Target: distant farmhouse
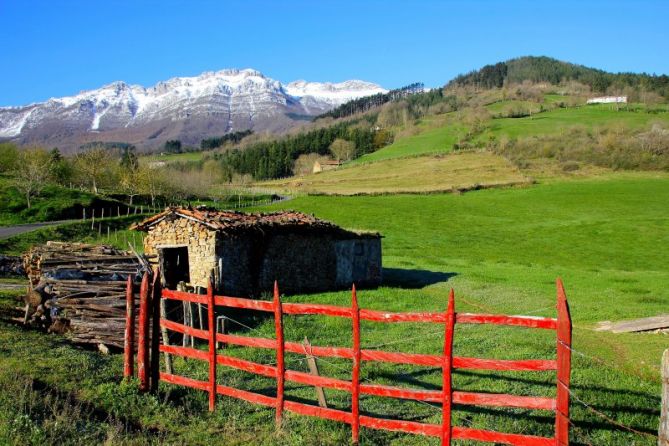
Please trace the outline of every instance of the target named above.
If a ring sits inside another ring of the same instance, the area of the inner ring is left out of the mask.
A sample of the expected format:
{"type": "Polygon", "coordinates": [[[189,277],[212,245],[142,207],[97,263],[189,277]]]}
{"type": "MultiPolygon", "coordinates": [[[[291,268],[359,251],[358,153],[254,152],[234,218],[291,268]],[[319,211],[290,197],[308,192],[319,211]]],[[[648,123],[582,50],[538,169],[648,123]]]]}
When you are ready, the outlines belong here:
{"type": "Polygon", "coordinates": [[[627,103],[627,96],[604,96],[602,97],[598,97],[592,98],[587,100],[587,104],[592,104],[615,103],[627,103]]]}
{"type": "Polygon", "coordinates": [[[281,291],[291,293],[321,291],[347,288],[354,284],[364,287],[377,287],[381,281],[381,236],[377,233],[363,233],[348,231],[333,224],[299,212],[285,212],[248,214],[231,211],[218,211],[201,208],[169,208],[164,211],[134,226],[135,230],[145,231],[144,250],[148,256],[154,255],[154,266],[160,266],[163,284],[173,290],[180,281],[193,286],[206,287],[209,276],[214,275],[216,291],[239,296],[256,295],[272,289],[274,280],[278,280],[281,291]]]}
{"type": "Polygon", "coordinates": [[[317,173],[321,172],[335,169],[343,164],[341,161],[333,160],[335,161],[317,161],[314,163],[312,173],[317,173]]]}

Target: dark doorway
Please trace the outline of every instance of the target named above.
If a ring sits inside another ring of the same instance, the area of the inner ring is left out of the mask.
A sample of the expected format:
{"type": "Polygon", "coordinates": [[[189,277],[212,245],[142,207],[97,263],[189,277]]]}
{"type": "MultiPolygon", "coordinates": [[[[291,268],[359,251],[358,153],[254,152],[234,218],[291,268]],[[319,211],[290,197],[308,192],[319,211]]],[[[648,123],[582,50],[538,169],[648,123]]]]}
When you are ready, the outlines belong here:
{"type": "Polygon", "coordinates": [[[165,248],[159,249],[162,280],[163,286],[168,289],[175,290],[179,282],[190,283],[189,270],[188,247],[175,247],[173,248],[165,248]]]}

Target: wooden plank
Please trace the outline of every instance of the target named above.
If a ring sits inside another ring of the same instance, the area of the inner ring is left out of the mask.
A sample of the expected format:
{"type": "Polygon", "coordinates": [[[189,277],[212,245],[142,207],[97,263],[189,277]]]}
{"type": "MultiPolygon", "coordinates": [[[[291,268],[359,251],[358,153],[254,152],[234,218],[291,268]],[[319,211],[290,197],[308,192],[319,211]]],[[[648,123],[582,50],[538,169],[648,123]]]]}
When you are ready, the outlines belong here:
{"type": "Polygon", "coordinates": [[[453,367],[457,369],[499,370],[500,371],[545,371],[556,370],[558,366],[556,360],[513,360],[491,359],[487,359],[463,357],[453,357],[453,367]]]}
{"type": "Polygon", "coordinates": [[[530,409],[543,410],[555,410],[556,406],[556,401],[554,398],[544,397],[519,396],[506,394],[496,394],[469,392],[454,391],[453,394],[453,403],[467,405],[477,405],[497,407],[509,407],[530,409]]]}
{"type": "Polygon", "coordinates": [[[276,398],[270,397],[260,394],[242,390],[222,385],[217,385],[217,392],[218,394],[243,400],[248,402],[270,407],[276,407],[276,398]]]}
{"type": "Polygon", "coordinates": [[[134,298],[132,277],[129,276],[127,280],[126,293],[126,316],[124,340],[124,378],[128,379],[133,377],[134,373],[134,334],[135,330],[134,313],[134,298]]]}
{"type": "MultiPolygon", "coordinates": [[[[318,367],[314,356],[309,353],[311,346],[306,336],[305,337],[303,343],[307,355],[306,359],[311,375],[316,377],[320,377],[318,367]]],[[[323,387],[316,385],[315,388],[317,399],[320,407],[327,408],[327,402],[323,388],[323,387]]]]}
{"type": "MultiPolygon", "coordinates": [[[[211,276],[208,281],[207,294],[208,338],[209,374],[209,411],[215,411],[217,389],[216,388],[216,367],[217,363],[216,356],[216,338],[215,315],[214,290],[213,285],[213,279],[211,276]]],[[[200,329],[202,329],[202,314],[200,311],[200,329]]]]}
{"type": "Polygon", "coordinates": [[[317,417],[351,424],[351,414],[343,411],[339,410],[304,404],[292,401],[285,401],[285,408],[290,411],[303,415],[317,417]]]}
{"type": "Polygon", "coordinates": [[[150,343],[151,347],[150,358],[150,387],[152,392],[157,392],[159,383],[160,363],[160,353],[159,349],[160,341],[160,312],[161,292],[160,271],[158,270],[154,275],[151,291],[151,300],[150,304],[151,310],[151,336],[150,343]]]}
{"type": "Polygon", "coordinates": [[[171,384],[184,386],[201,390],[208,391],[208,382],[193,379],[177,375],[170,374],[161,372],[159,376],[160,376],[160,380],[171,384]]]}
{"type": "Polygon", "coordinates": [[[411,313],[398,313],[372,310],[364,309],[360,309],[360,316],[362,320],[377,322],[416,322],[439,323],[444,323],[445,319],[444,314],[440,313],[419,312],[411,313]]]}
{"type": "Polygon", "coordinates": [[[245,309],[268,312],[273,312],[273,301],[264,301],[246,298],[231,297],[223,296],[215,296],[216,306],[223,306],[233,308],[238,308],[245,309]]]}
{"type": "Polygon", "coordinates": [[[172,346],[160,345],[160,352],[169,353],[178,356],[206,361],[210,360],[209,359],[208,352],[190,347],[172,346]]]}
{"type": "Polygon", "coordinates": [[[569,394],[571,363],[571,355],[572,327],[570,313],[565,291],[561,279],[557,278],[557,293],[558,322],[557,337],[557,384],[556,407],[555,436],[556,445],[561,446],[568,446],[569,442],[569,394]]]}
{"type": "Polygon", "coordinates": [[[502,433],[493,431],[462,427],[453,427],[453,439],[470,440],[489,442],[518,446],[555,446],[555,439],[528,435],[502,433]]]}
{"type": "Polygon", "coordinates": [[[438,425],[421,423],[409,421],[395,420],[379,418],[367,416],[360,416],[360,425],[368,428],[398,432],[417,434],[436,437],[440,437],[442,433],[442,426],[438,425]]]}
{"type": "Polygon", "coordinates": [[[663,352],[661,367],[662,388],[661,403],[661,414],[658,432],[658,446],[669,446],[669,348],[663,352]]]}
{"type": "Polygon", "coordinates": [[[262,364],[237,358],[219,354],[216,358],[218,364],[251,373],[272,378],[277,376],[277,367],[262,364]]]}
{"type": "Polygon", "coordinates": [[[514,316],[483,314],[479,314],[459,313],[456,317],[456,322],[459,323],[482,324],[489,324],[546,329],[557,329],[557,320],[553,318],[526,316],[514,316]]]}
{"type": "Polygon", "coordinates": [[[178,291],[166,289],[162,290],[162,297],[166,299],[175,300],[186,302],[201,303],[206,303],[207,296],[203,295],[199,295],[182,291],[178,291]]]}
{"type": "MultiPolygon", "coordinates": [[[[161,334],[163,345],[170,345],[169,336],[167,329],[163,326],[162,321],[167,318],[166,305],[166,301],[160,297],[160,304],[161,334]]],[[[173,374],[173,367],[171,355],[169,353],[165,353],[164,357],[165,359],[165,369],[168,374],[173,374]]]]}
{"type": "Polygon", "coordinates": [[[352,334],[353,354],[351,395],[352,393],[351,414],[352,438],[353,443],[357,444],[359,441],[360,415],[359,406],[360,384],[361,350],[360,345],[360,313],[357,299],[357,295],[355,285],[352,286],[352,306],[351,310],[352,318],[352,334]]]}
{"type": "Polygon", "coordinates": [[[669,315],[661,315],[657,316],[616,322],[600,322],[595,330],[600,331],[610,331],[614,333],[623,333],[649,331],[669,328],[669,315]]]}
{"type": "Polygon", "coordinates": [[[454,292],[452,288],[449,294],[448,307],[445,315],[444,332],[444,339],[442,365],[442,423],[441,442],[442,446],[450,446],[452,435],[451,413],[452,395],[453,343],[454,331],[455,325],[454,292]]]}
{"type": "Polygon", "coordinates": [[[274,285],[274,294],[273,298],[276,344],[276,374],[277,386],[276,409],[276,421],[277,427],[281,427],[284,405],[284,386],[285,374],[284,351],[283,315],[281,302],[278,288],[278,284],[275,280],[274,285]]]}
{"type": "Polygon", "coordinates": [[[322,315],[351,318],[351,309],[349,308],[330,305],[318,304],[285,303],[283,307],[284,314],[305,315],[322,315]]]}
{"type": "Polygon", "coordinates": [[[149,374],[148,376],[149,359],[149,274],[145,273],[142,280],[140,290],[139,326],[137,359],[138,377],[140,381],[140,390],[145,391],[149,391],[149,374]]]}

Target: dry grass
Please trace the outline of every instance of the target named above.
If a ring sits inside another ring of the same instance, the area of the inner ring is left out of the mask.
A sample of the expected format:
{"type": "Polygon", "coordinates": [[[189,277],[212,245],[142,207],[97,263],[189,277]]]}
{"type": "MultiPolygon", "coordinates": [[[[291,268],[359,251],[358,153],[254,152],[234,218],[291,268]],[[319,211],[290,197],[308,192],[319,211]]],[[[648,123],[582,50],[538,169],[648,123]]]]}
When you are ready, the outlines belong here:
{"type": "Polygon", "coordinates": [[[442,155],[392,159],[357,165],[317,174],[261,183],[263,187],[286,190],[292,193],[326,194],[331,195],[348,195],[449,192],[523,184],[528,184],[532,181],[525,176],[512,164],[502,157],[488,152],[467,152],[442,155]]]}

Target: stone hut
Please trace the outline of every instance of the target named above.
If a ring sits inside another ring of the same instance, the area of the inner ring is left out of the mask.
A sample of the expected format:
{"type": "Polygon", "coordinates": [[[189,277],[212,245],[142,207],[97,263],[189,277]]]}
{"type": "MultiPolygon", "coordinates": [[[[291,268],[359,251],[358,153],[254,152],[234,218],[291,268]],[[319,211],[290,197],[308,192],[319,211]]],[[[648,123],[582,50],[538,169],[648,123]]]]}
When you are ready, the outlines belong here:
{"type": "Polygon", "coordinates": [[[331,160],[327,161],[316,161],[313,166],[312,173],[319,173],[321,172],[335,169],[342,165],[342,162],[338,160],[331,160]]]}
{"type": "Polygon", "coordinates": [[[145,253],[154,259],[155,266],[160,265],[163,284],[172,290],[182,281],[192,286],[206,287],[209,276],[213,275],[217,292],[240,296],[255,296],[264,291],[271,291],[274,280],[278,280],[281,291],[292,293],[321,291],[348,288],[354,283],[362,287],[377,287],[381,281],[381,234],[347,231],[329,222],[298,212],[255,213],[251,214],[231,211],[219,211],[202,208],[169,208],[132,227],[147,233],[144,242],[145,253]]]}

